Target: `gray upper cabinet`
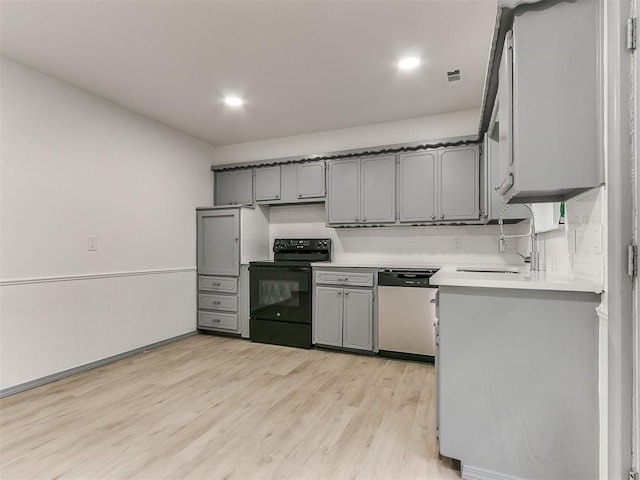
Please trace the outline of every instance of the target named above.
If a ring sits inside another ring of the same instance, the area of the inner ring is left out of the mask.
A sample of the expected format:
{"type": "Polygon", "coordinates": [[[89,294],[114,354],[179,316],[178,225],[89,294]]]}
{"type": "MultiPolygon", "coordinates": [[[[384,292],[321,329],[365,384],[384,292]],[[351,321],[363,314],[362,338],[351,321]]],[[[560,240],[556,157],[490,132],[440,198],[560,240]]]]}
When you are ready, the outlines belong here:
{"type": "Polygon", "coordinates": [[[400,155],[398,159],[399,209],[399,221],[404,223],[432,221],[436,219],[436,194],[435,185],[437,150],[400,155]]]}
{"type": "Polygon", "coordinates": [[[449,221],[478,219],[480,215],[479,210],[479,188],[480,184],[479,171],[479,150],[477,146],[449,148],[439,151],[439,184],[438,189],[440,202],[439,207],[439,220],[449,221]]]}
{"type": "Polygon", "coordinates": [[[255,168],[255,199],[257,202],[261,201],[276,200],[280,200],[281,184],[281,168],[280,164],[275,166],[255,168]]]}
{"type": "Polygon", "coordinates": [[[372,290],[367,290],[345,289],[343,294],[344,298],[343,342],[343,347],[371,351],[373,347],[373,335],[372,331],[373,325],[372,319],[373,315],[373,294],[372,290]]]}
{"type": "Polygon", "coordinates": [[[297,165],[297,190],[299,199],[320,198],[324,198],[326,194],[325,183],[325,162],[314,162],[312,163],[304,163],[297,165]]]}
{"type": "Polygon", "coordinates": [[[382,156],[369,158],[333,161],[328,163],[328,181],[327,224],[332,225],[357,224],[379,224],[395,222],[395,156],[382,156]]]}
{"type": "Polygon", "coordinates": [[[461,222],[480,222],[480,170],[479,149],[477,145],[462,146],[398,155],[398,186],[399,223],[461,222]]]}
{"type": "MultiPolygon", "coordinates": [[[[502,210],[506,205],[504,198],[500,193],[499,185],[504,176],[500,168],[500,161],[499,122],[491,123],[488,131],[485,135],[484,150],[484,156],[482,164],[482,174],[486,177],[480,185],[486,187],[483,193],[483,198],[484,220],[488,223],[496,223],[502,210]]],[[[506,211],[503,220],[507,223],[511,223],[530,217],[528,209],[523,205],[514,205],[506,211]]]]}
{"type": "Polygon", "coordinates": [[[360,174],[360,160],[354,159],[355,160],[337,161],[328,162],[328,178],[329,184],[327,204],[327,208],[328,224],[352,224],[359,223],[360,219],[359,214],[360,184],[359,180],[360,174]]]}
{"type": "Polygon", "coordinates": [[[361,221],[364,223],[392,223],[396,220],[395,197],[395,156],[386,156],[364,159],[361,160],[361,221]]]}
{"type": "Polygon", "coordinates": [[[232,171],[215,172],[215,205],[233,205],[235,201],[234,192],[234,180],[236,172],[232,171]]]}
{"type": "Polygon", "coordinates": [[[240,212],[236,209],[214,210],[198,211],[197,216],[198,227],[197,232],[197,267],[199,275],[229,275],[234,276],[239,275],[240,255],[239,235],[240,231],[240,212]]]}
{"type": "Polygon", "coordinates": [[[238,170],[215,172],[215,205],[221,206],[226,205],[248,205],[253,203],[253,169],[245,169],[243,170],[238,170]]]}
{"type": "Polygon", "coordinates": [[[293,163],[255,168],[255,202],[270,204],[271,205],[323,201],[326,195],[325,186],[325,165],[323,161],[307,163],[293,163]]]}
{"type": "Polygon", "coordinates": [[[602,73],[599,67],[600,51],[598,38],[600,1],[578,1],[574,2],[546,2],[518,7],[515,11],[511,35],[507,36],[500,79],[500,108],[501,148],[505,155],[512,154],[512,160],[503,159],[504,167],[511,166],[500,185],[507,201],[511,203],[560,201],[602,184],[604,179],[603,166],[601,123],[602,98],[601,91],[602,73]],[[510,136],[512,141],[503,145],[503,136],[506,141],[510,136]]]}

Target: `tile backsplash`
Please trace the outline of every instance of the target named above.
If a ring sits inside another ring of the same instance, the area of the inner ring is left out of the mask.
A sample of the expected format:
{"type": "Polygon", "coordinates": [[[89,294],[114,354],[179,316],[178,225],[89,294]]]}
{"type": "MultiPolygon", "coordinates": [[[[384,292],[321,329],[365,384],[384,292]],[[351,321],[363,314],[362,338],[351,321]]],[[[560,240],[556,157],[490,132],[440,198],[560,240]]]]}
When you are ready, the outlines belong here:
{"type": "MultiPolygon", "coordinates": [[[[329,228],[325,226],[326,218],[324,203],[302,205],[270,206],[270,242],[276,238],[303,238],[308,237],[331,238],[333,245],[333,260],[342,263],[373,264],[380,265],[391,264],[441,265],[452,264],[469,265],[473,264],[516,265],[524,265],[520,257],[514,253],[517,246],[522,252],[527,246],[520,246],[521,241],[512,243],[505,254],[498,253],[499,226],[495,225],[403,227],[329,228]]],[[[526,233],[528,222],[523,225],[505,225],[505,233],[526,233]]]]}
{"type": "Polygon", "coordinates": [[[604,277],[605,249],[605,195],[604,187],[599,187],[583,193],[571,199],[566,202],[566,227],[539,234],[539,242],[542,268],[546,270],[586,277],[602,283],[604,277]]]}

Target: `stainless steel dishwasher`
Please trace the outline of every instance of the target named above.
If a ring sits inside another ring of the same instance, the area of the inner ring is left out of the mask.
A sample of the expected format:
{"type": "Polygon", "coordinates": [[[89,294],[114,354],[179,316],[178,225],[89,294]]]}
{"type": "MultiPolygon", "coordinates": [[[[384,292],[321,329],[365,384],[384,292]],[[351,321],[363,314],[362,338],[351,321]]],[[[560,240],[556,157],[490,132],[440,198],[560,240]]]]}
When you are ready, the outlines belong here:
{"type": "Polygon", "coordinates": [[[385,269],[378,272],[378,333],[379,355],[383,356],[428,362],[434,362],[436,350],[435,339],[435,300],[437,288],[430,285],[429,278],[436,273],[438,269],[404,270],[385,269]]]}

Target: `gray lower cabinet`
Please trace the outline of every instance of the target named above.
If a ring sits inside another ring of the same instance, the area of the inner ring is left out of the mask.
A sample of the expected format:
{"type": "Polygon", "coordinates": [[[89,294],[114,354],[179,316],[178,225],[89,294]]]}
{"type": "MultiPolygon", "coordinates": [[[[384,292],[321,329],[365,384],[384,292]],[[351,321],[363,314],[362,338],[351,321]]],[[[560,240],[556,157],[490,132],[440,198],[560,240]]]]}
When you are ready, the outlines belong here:
{"type": "Polygon", "coordinates": [[[368,351],[373,351],[373,290],[322,287],[317,287],[316,295],[315,338],[316,344],[321,345],[368,351]]]}
{"type": "Polygon", "coordinates": [[[248,336],[248,263],[252,261],[267,258],[269,250],[268,220],[262,206],[224,207],[202,207],[197,209],[197,302],[198,306],[197,321],[197,329],[223,332],[248,336]],[[246,237],[241,239],[241,226],[246,237]]]}
{"type": "Polygon", "coordinates": [[[485,478],[532,478],[575,479],[598,478],[599,428],[598,363],[599,341],[599,321],[595,310],[601,300],[596,293],[440,286],[438,294],[438,353],[437,357],[439,448],[442,455],[461,460],[464,479],[466,468],[487,472],[485,478]]]}
{"type": "Polygon", "coordinates": [[[332,225],[369,224],[383,224],[394,223],[396,219],[395,200],[395,156],[381,156],[362,159],[339,160],[328,162],[327,224],[332,225]]]}
{"type": "Polygon", "coordinates": [[[248,205],[253,203],[253,169],[238,170],[215,172],[215,205],[219,206],[232,205],[248,205]]]}
{"type": "Polygon", "coordinates": [[[340,288],[326,287],[318,287],[316,291],[316,297],[315,302],[316,306],[315,327],[315,332],[316,344],[338,347],[342,347],[343,335],[343,297],[344,289],[340,288]]]}
{"type": "Polygon", "coordinates": [[[200,329],[221,331],[231,333],[240,333],[238,283],[238,277],[223,277],[203,275],[198,275],[198,314],[197,325],[200,329]]]}
{"type": "Polygon", "coordinates": [[[398,221],[402,223],[459,222],[478,222],[480,218],[480,152],[477,144],[467,146],[457,147],[403,154],[398,156],[398,202],[399,208],[398,221]]]}
{"type": "Polygon", "coordinates": [[[374,300],[375,274],[370,271],[319,271],[314,273],[315,292],[314,301],[314,332],[315,344],[320,345],[367,351],[374,351],[374,300]]]}

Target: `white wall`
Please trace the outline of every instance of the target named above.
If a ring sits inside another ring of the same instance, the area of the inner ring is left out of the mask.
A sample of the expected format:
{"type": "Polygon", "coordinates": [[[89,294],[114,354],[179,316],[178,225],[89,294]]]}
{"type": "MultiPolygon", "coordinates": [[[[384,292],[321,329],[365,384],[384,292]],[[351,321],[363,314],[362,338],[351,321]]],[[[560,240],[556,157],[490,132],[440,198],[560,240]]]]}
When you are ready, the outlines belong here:
{"type": "Polygon", "coordinates": [[[212,173],[213,147],[128,111],[88,93],[4,59],[1,65],[1,150],[0,235],[1,369],[0,388],[5,388],[194,330],[195,326],[195,206],[212,204],[212,173]],[[87,252],[87,236],[98,236],[98,252],[87,252]]]}
{"type": "Polygon", "coordinates": [[[215,147],[215,165],[234,163],[317,154],[353,149],[414,142],[434,141],[459,137],[477,137],[480,109],[468,110],[397,121],[315,133],[219,147],[215,147]]]}

